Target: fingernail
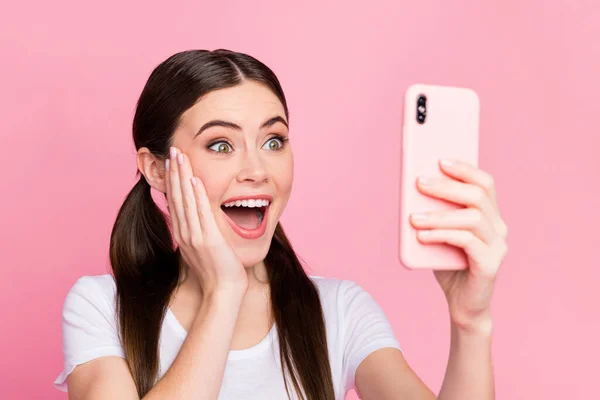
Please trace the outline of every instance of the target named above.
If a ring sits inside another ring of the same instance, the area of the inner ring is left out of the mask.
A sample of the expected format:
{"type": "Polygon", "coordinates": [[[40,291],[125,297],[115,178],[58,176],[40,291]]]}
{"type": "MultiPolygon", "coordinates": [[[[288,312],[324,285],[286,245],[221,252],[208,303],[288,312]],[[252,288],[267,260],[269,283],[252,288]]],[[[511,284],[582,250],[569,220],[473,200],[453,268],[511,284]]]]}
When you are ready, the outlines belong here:
{"type": "Polygon", "coordinates": [[[197,186],[196,185],[197,182],[195,177],[191,177],[191,183],[193,186],[197,186]]]}
{"type": "Polygon", "coordinates": [[[170,147],[170,154],[171,158],[175,158],[177,154],[177,151],[175,147],[170,147]]]}
{"type": "Polygon", "coordinates": [[[183,165],[183,154],[181,153],[180,152],[177,156],[177,160],[179,165],[183,165]]]}
{"type": "Polygon", "coordinates": [[[418,181],[420,182],[418,183],[424,186],[432,185],[433,181],[431,178],[426,177],[419,177],[418,181]]]}
{"type": "Polygon", "coordinates": [[[454,161],[449,159],[443,159],[439,161],[443,166],[447,167],[451,167],[455,165],[454,161]]]}
{"type": "Polygon", "coordinates": [[[415,213],[417,214],[412,214],[412,217],[413,221],[418,222],[425,221],[428,217],[428,215],[424,213],[415,213]]]}
{"type": "Polygon", "coordinates": [[[166,159],[165,164],[165,170],[168,171],[170,170],[170,159],[166,159]]]}
{"type": "Polygon", "coordinates": [[[419,237],[424,238],[429,236],[430,235],[430,231],[428,230],[422,230],[418,232],[419,237]]]}

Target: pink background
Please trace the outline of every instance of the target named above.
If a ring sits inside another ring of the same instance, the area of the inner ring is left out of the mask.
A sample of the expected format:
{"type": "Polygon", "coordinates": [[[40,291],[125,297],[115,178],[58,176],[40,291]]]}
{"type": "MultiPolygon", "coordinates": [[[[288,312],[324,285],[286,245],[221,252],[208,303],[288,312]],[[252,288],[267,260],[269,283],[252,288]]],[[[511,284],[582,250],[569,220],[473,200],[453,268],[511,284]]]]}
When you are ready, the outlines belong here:
{"type": "Polygon", "coordinates": [[[432,389],[438,391],[446,365],[449,331],[444,299],[430,272],[405,271],[396,259],[402,95],[408,85],[417,82],[470,86],[481,96],[481,167],[496,176],[500,205],[510,229],[509,254],[502,269],[495,298],[495,365],[498,399],[587,399],[597,393],[600,351],[598,229],[600,225],[599,146],[600,3],[590,1],[369,1],[310,1],[297,8],[278,1],[171,2],[169,7],[144,2],[108,0],[95,4],[76,1],[7,3],[0,15],[1,145],[3,163],[0,302],[4,312],[0,338],[0,397],[10,399],[66,399],[51,384],[62,368],[60,313],[65,293],[80,275],[108,272],[108,237],[117,211],[134,180],[135,162],[130,130],[135,102],[152,68],[174,52],[191,48],[229,48],[254,55],[275,69],[289,98],[296,171],[295,190],[283,220],[297,250],[315,274],[355,280],[370,291],[388,314],[409,362],[432,389]]]}

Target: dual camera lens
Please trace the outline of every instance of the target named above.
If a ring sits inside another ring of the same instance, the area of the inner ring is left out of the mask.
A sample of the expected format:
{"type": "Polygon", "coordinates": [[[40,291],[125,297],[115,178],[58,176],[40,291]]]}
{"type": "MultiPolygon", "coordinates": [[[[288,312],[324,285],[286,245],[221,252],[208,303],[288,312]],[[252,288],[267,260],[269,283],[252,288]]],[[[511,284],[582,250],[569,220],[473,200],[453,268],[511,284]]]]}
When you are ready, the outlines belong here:
{"type": "Polygon", "coordinates": [[[425,122],[427,110],[427,99],[425,95],[422,94],[418,96],[417,101],[416,117],[419,124],[423,124],[425,122]]]}

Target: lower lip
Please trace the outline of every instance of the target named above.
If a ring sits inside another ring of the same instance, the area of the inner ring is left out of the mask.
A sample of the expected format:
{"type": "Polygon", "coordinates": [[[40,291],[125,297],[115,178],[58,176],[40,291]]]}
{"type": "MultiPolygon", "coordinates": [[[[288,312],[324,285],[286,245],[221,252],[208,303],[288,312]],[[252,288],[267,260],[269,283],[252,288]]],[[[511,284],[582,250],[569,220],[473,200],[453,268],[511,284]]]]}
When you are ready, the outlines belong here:
{"type": "Polygon", "coordinates": [[[241,237],[245,239],[257,239],[261,237],[265,234],[267,226],[270,205],[265,208],[263,219],[260,225],[255,229],[251,230],[245,229],[236,224],[233,220],[231,220],[225,212],[221,210],[225,216],[225,218],[228,222],[234,231],[241,237]]]}

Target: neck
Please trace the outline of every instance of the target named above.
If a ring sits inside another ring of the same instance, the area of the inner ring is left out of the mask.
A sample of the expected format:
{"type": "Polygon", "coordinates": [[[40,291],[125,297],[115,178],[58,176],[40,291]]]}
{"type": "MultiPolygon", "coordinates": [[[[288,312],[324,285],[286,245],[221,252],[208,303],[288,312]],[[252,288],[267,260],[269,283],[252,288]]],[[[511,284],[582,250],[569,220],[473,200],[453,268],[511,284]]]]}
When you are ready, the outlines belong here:
{"type": "MultiPolygon", "coordinates": [[[[248,325],[248,321],[264,321],[266,315],[271,322],[271,309],[270,286],[268,283],[266,265],[262,262],[252,267],[246,268],[246,272],[248,275],[248,288],[242,301],[237,318],[243,324],[248,325]]],[[[179,284],[172,295],[169,306],[174,306],[176,303],[183,321],[188,321],[187,326],[191,326],[191,323],[198,314],[204,300],[202,288],[200,281],[192,268],[182,264],[182,272],[179,284]]]]}

